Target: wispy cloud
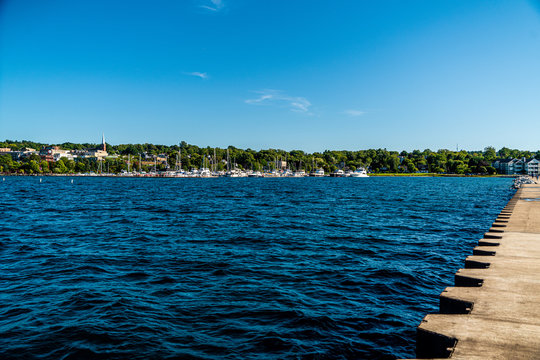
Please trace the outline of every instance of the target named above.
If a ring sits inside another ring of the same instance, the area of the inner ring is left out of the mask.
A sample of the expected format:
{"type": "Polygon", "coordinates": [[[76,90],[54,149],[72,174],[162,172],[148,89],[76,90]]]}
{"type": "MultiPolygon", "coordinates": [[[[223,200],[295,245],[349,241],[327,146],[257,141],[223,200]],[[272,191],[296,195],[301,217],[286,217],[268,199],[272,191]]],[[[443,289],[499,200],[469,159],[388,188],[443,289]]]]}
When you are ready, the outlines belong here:
{"type": "Polygon", "coordinates": [[[205,80],[209,78],[209,75],[205,72],[187,72],[183,74],[198,77],[205,80]]]}
{"type": "Polygon", "coordinates": [[[219,11],[225,7],[224,2],[221,0],[205,0],[205,4],[199,6],[202,8],[215,12],[219,11]]]}
{"type": "Polygon", "coordinates": [[[352,117],[358,117],[363,115],[367,112],[359,110],[348,109],[343,112],[345,114],[352,117]]]}
{"type": "Polygon", "coordinates": [[[305,113],[309,113],[309,109],[312,105],[306,98],[302,97],[295,97],[287,95],[282,92],[278,90],[266,89],[268,90],[257,91],[256,93],[260,94],[258,98],[252,99],[248,99],[244,101],[248,104],[259,105],[272,105],[276,106],[289,108],[293,112],[305,113]]]}

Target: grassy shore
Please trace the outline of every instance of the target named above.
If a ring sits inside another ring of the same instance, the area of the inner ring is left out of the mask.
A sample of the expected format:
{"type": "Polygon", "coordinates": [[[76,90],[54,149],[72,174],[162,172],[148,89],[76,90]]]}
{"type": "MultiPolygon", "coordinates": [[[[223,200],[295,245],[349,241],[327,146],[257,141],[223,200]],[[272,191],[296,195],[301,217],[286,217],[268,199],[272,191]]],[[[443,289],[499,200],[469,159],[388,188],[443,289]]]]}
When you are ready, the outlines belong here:
{"type": "Polygon", "coordinates": [[[390,177],[504,177],[513,178],[519,175],[503,175],[499,174],[493,175],[477,175],[471,174],[473,175],[459,174],[450,174],[428,173],[369,173],[369,177],[385,177],[383,176],[390,177]]]}

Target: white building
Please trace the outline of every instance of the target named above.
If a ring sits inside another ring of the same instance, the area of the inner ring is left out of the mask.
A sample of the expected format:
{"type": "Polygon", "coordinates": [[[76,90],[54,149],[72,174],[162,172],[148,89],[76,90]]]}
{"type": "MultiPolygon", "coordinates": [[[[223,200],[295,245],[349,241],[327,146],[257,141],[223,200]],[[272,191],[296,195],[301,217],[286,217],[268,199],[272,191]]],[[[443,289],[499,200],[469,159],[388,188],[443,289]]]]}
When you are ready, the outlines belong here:
{"type": "Polygon", "coordinates": [[[539,168],[540,160],[533,158],[525,163],[525,171],[528,175],[533,176],[538,176],[539,174],[539,168]]]}

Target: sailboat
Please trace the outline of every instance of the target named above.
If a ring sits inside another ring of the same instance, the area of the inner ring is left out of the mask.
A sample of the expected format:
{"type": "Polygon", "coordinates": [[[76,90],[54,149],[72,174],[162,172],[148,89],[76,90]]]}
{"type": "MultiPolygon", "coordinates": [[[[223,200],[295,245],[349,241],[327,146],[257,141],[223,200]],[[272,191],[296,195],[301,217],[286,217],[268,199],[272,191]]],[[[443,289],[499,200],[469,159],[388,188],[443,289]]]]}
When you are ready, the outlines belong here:
{"type": "Polygon", "coordinates": [[[298,169],[293,173],[293,177],[305,177],[306,175],[305,171],[303,170],[302,169],[302,161],[300,160],[298,169]]]}
{"type": "Polygon", "coordinates": [[[212,177],[210,176],[212,175],[210,170],[207,166],[206,168],[206,160],[207,162],[206,156],[203,156],[202,165],[202,166],[199,172],[198,177],[212,177]]]}

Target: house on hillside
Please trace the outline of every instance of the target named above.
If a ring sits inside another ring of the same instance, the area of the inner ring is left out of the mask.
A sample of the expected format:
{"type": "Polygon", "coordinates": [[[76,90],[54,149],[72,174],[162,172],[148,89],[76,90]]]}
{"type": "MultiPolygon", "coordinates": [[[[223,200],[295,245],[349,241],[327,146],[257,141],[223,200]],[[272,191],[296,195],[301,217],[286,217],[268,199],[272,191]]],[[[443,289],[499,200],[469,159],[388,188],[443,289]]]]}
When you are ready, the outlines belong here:
{"type": "Polygon", "coordinates": [[[64,150],[57,146],[48,146],[43,148],[39,151],[39,155],[43,160],[51,162],[52,161],[57,161],[61,158],[66,158],[72,160],[77,156],[73,154],[71,150],[64,150]]]}

